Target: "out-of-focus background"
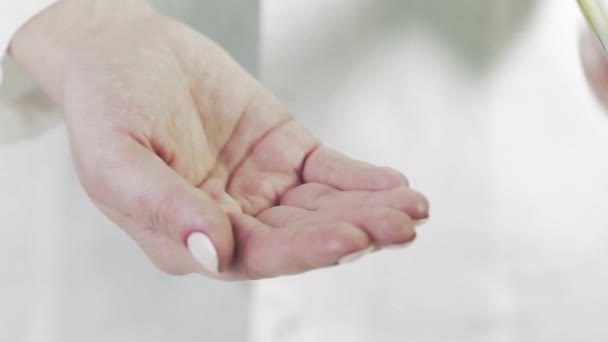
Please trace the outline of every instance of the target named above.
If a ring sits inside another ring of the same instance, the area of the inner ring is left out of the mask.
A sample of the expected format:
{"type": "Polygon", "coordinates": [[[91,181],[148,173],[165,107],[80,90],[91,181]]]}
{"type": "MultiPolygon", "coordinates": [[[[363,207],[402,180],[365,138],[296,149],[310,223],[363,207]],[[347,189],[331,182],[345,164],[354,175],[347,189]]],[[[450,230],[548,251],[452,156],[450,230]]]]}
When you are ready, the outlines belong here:
{"type": "Polygon", "coordinates": [[[393,342],[473,342],[606,341],[608,330],[603,319],[608,313],[608,146],[608,117],[592,97],[582,73],[577,51],[577,33],[583,25],[575,1],[536,0],[263,0],[260,9],[254,1],[156,0],[165,13],[178,16],[220,42],[292,108],[295,115],[327,144],[361,159],[398,168],[408,175],[413,186],[428,195],[432,204],[432,221],[419,229],[419,240],[408,249],[377,252],[355,264],[302,275],[248,284],[222,284],[195,277],[171,278],[157,272],[134,245],[91,206],[80,190],[70,165],[68,148],[60,116],[44,111],[48,103],[27,91],[28,84],[9,66],[0,111],[0,266],[0,341],[114,341],[393,342]]]}
{"type": "Polygon", "coordinates": [[[431,221],[419,229],[418,241],[408,249],[381,252],[350,266],[270,281],[258,285],[253,326],[257,342],[280,341],[487,342],[608,341],[608,328],[602,319],[608,315],[608,190],[608,118],[592,97],[581,71],[576,40],[583,22],[575,1],[537,0],[381,0],[265,0],[263,7],[262,80],[286,101],[304,123],[330,145],[359,158],[399,168],[409,176],[413,186],[430,196],[431,221]]]}

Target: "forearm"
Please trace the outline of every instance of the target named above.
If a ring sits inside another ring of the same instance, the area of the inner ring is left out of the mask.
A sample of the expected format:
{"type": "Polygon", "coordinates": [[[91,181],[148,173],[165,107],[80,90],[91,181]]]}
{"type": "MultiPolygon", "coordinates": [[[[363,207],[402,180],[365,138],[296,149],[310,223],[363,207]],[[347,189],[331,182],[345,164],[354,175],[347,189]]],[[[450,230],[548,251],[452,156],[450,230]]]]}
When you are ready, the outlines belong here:
{"type": "Polygon", "coordinates": [[[31,78],[58,103],[62,103],[66,76],[78,57],[83,45],[89,44],[93,40],[115,27],[121,25],[138,16],[147,15],[153,11],[146,0],[60,0],[29,21],[16,32],[9,46],[9,53],[19,66],[20,65],[31,78]]]}

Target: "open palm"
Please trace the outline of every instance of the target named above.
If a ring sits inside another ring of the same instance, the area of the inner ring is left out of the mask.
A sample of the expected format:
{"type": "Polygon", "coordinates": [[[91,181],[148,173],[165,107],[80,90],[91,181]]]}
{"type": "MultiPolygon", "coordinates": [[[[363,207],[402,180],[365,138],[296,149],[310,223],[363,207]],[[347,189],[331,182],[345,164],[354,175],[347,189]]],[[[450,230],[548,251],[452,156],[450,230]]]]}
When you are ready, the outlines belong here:
{"type": "Polygon", "coordinates": [[[350,159],[325,147],[293,118],[274,96],[244,71],[220,48],[198,33],[170,19],[156,17],[129,23],[129,30],[119,27],[105,31],[74,54],[71,72],[66,77],[66,88],[63,94],[75,164],[84,187],[97,206],[132,237],[159,268],[171,274],[198,272],[222,279],[256,279],[296,273],[333,265],[369,248],[406,243],[414,239],[416,222],[428,216],[428,205],[424,197],[409,187],[406,178],[398,172],[350,159]]]}

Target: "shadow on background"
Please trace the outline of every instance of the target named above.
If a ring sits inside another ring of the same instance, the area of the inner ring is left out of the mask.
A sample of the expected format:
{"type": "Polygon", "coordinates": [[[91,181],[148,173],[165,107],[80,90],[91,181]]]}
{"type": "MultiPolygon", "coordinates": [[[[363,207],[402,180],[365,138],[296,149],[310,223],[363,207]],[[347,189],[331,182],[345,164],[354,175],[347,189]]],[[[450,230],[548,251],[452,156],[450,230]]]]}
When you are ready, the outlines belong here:
{"type": "Polygon", "coordinates": [[[163,13],[172,16],[196,29],[217,42],[224,48],[242,65],[251,72],[255,73],[257,68],[258,47],[259,7],[258,1],[248,0],[226,0],[216,1],[182,0],[173,1],[161,0],[153,0],[154,5],[163,13]]]}
{"type": "MultiPolygon", "coordinates": [[[[514,40],[530,21],[536,9],[538,0],[384,0],[357,0],[343,3],[343,6],[320,5],[318,10],[319,17],[327,18],[327,10],[333,10],[330,28],[320,28],[314,21],[299,27],[293,27],[286,35],[296,42],[285,47],[286,51],[274,51],[266,54],[265,65],[273,74],[276,64],[285,64],[282,73],[292,75],[295,80],[309,80],[314,84],[314,78],[323,78],[330,74],[337,84],[346,80],[353,69],[384,43],[408,39],[410,34],[427,33],[444,43],[452,57],[459,62],[471,77],[484,77],[501,55],[508,51],[514,40]],[[301,44],[297,42],[308,40],[314,44],[301,44]]],[[[284,76],[280,83],[290,88],[288,80],[284,76]]]]}
{"type": "Polygon", "coordinates": [[[381,2],[368,0],[366,8],[369,14],[368,29],[372,34],[371,39],[382,39],[382,37],[400,35],[404,31],[416,26],[429,31],[444,42],[458,59],[473,72],[483,72],[489,68],[496,59],[509,48],[514,37],[524,28],[536,6],[536,0],[460,0],[456,1],[436,0],[386,0],[381,2]]]}

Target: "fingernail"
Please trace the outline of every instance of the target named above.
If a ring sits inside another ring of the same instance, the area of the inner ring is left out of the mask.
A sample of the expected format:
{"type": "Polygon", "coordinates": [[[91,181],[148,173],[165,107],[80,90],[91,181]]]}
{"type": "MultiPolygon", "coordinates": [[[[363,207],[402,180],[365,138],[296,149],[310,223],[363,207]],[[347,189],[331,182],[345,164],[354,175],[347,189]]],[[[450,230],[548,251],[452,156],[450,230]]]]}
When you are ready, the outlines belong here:
{"type": "Polygon", "coordinates": [[[352,263],[360,259],[373,251],[374,247],[373,245],[365,249],[355,253],[349,254],[341,258],[338,263],[341,264],[345,264],[352,263]]]}
{"type": "Polygon", "coordinates": [[[195,259],[207,270],[214,273],[219,273],[219,265],[217,252],[213,244],[206,234],[196,232],[189,235],[187,239],[187,246],[190,252],[195,259]]]}
{"type": "Polygon", "coordinates": [[[409,242],[407,243],[396,245],[391,245],[384,248],[384,249],[389,250],[399,250],[408,248],[413,242],[409,242]]]}
{"type": "Polygon", "coordinates": [[[424,219],[416,221],[415,225],[417,226],[415,227],[419,227],[425,225],[428,221],[428,219],[424,219]]]}

